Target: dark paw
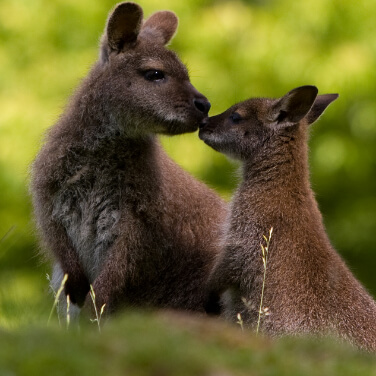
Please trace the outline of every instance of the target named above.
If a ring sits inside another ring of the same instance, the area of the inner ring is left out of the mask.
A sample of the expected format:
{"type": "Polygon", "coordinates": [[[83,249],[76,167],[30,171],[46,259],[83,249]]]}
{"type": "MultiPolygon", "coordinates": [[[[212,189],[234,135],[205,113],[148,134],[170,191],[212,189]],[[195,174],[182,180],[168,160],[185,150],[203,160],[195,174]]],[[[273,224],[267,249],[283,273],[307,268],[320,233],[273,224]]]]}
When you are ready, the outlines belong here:
{"type": "Polygon", "coordinates": [[[219,315],[221,312],[220,295],[216,293],[212,292],[209,294],[208,295],[204,305],[204,308],[207,314],[214,315],[219,315]]]}
{"type": "Polygon", "coordinates": [[[90,290],[90,286],[89,282],[85,276],[80,277],[82,278],[74,279],[70,279],[68,275],[68,279],[65,285],[65,294],[69,296],[72,303],[77,305],[80,307],[82,307],[85,301],[85,299],[87,295],[90,290]]]}

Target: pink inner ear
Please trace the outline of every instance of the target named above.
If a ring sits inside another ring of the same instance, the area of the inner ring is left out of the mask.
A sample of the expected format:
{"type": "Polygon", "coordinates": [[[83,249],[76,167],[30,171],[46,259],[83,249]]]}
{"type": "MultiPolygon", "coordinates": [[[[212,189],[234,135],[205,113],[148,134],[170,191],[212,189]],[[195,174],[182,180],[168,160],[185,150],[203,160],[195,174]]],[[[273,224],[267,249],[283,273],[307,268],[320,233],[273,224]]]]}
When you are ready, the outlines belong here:
{"type": "Polygon", "coordinates": [[[140,34],[143,38],[148,39],[153,39],[159,43],[164,45],[168,43],[172,38],[177,30],[178,24],[178,19],[174,12],[168,11],[159,11],[150,16],[145,22],[142,27],[140,34]]]}

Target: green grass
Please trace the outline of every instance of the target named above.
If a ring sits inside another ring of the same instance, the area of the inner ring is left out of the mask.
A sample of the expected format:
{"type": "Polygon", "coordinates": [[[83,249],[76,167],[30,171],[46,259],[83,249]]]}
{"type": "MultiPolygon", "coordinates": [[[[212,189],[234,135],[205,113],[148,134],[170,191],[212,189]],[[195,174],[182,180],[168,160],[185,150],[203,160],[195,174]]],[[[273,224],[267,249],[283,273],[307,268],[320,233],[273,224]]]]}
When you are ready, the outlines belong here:
{"type": "Polygon", "coordinates": [[[307,376],[358,375],[376,376],[376,357],[359,351],[348,345],[340,344],[330,339],[294,338],[268,339],[247,330],[242,331],[239,325],[230,325],[221,320],[198,315],[167,312],[127,311],[102,323],[100,334],[97,325],[88,319],[82,320],[80,329],[73,323],[67,331],[64,323],[60,327],[54,312],[52,322],[47,326],[49,312],[53,304],[53,295],[49,292],[47,280],[41,274],[15,270],[0,274],[0,376],[79,375],[134,375],[138,376],[201,375],[221,376],[234,375],[303,375],[307,376]]]}
{"type": "Polygon", "coordinates": [[[304,338],[286,338],[278,340],[265,339],[248,331],[243,332],[236,326],[231,326],[217,319],[166,312],[152,312],[130,311],[107,322],[100,335],[95,325],[89,323],[81,326],[80,330],[72,329],[68,331],[55,325],[48,327],[42,324],[34,325],[12,330],[0,330],[1,343],[0,352],[0,375],[32,376],[37,375],[138,375],[180,375],[307,375],[331,375],[376,375],[376,357],[359,352],[350,347],[337,344],[329,339],[319,340],[304,338]]]}

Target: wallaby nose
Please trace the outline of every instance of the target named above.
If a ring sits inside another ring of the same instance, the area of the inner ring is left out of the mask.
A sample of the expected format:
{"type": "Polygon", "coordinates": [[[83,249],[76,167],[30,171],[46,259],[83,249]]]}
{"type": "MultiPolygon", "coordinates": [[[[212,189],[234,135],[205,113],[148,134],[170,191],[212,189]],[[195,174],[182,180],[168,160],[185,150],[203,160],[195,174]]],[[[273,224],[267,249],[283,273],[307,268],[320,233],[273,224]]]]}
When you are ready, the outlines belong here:
{"type": "Polygon", "coordinates": [[[208,115],[209,110],[210,110],[211,106],[210,102],[207,99],[203,98],[198,98],[194,99],[194,104],[197,109],[205,115],[208,115]]]}
{"type": "Polygon", "coordinates": [[[205,127],[208,123],[208,118],[205,118],[200,122],[199,127],[201,129],[205,128],[205,127]]]}

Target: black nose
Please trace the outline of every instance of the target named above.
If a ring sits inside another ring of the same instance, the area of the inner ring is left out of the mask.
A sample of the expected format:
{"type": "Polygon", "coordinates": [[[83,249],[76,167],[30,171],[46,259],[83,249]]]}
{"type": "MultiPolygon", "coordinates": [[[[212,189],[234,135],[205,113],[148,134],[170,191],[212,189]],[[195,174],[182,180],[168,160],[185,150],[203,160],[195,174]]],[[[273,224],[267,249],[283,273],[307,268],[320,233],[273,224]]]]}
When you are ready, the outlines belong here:
{"type": "Polygon", "coordinates": [[[203,98],[198,98],[200,99],[195,98],[197,99],[194,99],[194,104],[197,109],[205,115],[207,115],[211,107],[211,106],[210,102],[203,98]]]}
{"type": "Polygon", "coordinates": [[[205,128],[205,127],[208,123],[208,118],[205,118],[200,122],[199,127],[201,129],[205,128]]]}

